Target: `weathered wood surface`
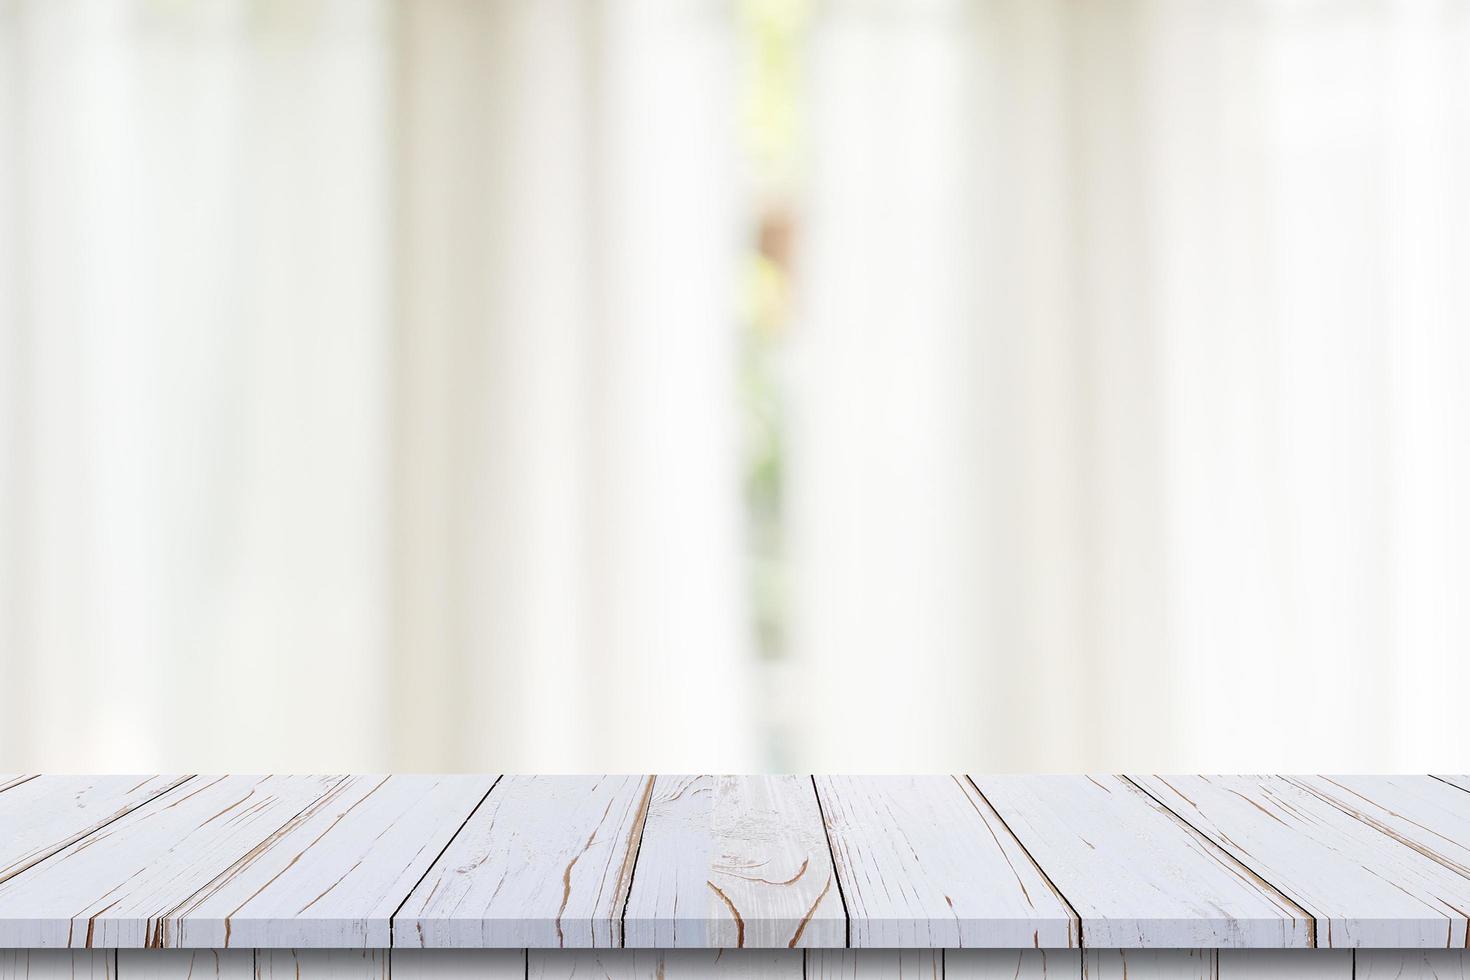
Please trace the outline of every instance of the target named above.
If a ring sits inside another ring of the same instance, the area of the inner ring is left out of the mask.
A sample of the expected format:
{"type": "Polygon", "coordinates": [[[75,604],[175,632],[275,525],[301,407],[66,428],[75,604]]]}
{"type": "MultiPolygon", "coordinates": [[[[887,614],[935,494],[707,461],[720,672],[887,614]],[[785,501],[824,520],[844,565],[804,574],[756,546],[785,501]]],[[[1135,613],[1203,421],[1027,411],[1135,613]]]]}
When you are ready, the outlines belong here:
{"type": "Polygon", "coordinates": [[[1287,779],[1381,833],[1470,878],[1470,810],[1465,806],[1466,792],[1440,781],[1406,776],[1300,776],[1287,779]]]}
{"type": "Polygon", "coordinates": [[[1353,980],[1355,951],[1349,950],[1313,950],[1220,950],[1217,954],[1217,977],[1221,980],[1353,980]]]}
{"type": "Polygon", "coordinates": [[[205,951],[148,949],[112,951],[33,950],[0,951],[0,980],[250,980],[255,977],[296,980],[550,980],[794,980],[886,980],[891,977],[956,980],[1355,980],[1470,980],[1470,952],[1458,950],[716,950],[243,950],[205,951]]]}
{"type": "Polygon", "coordinates": [[[1009,951],[1001,949],[798,951],[791,949],[674,949],[395,949],[391,951],[278,951],[143,949],[116,951],[67,951],[59,948],[0,952],[0,980],[388,980],[576,980],[798,980],[885,980],[889,977],[960,980],[1355,980],[1470,980],[1470,952],[1453,949],[1314,951],[1258,949],[1068,949],[1009,951]]]}
{"type": "Polygon", "coordinates": [[[1215,980],[1217,968],[1216,950],[1128,949],[1097,949],[1083,951],[1083,976],[1088,980],[1215,980]]]}
{"type": "Polygon", "coordinates": [[[804,975],[803,952],[790,950],[643,950],[618,949],[610,950],[528,950],[527,977],[531,980],[800,980],[804,975]]]}
{"type": "Polygon", "coordinates": [[[624,918],[625,946],[658,948],[709,947],[831,947],[845,944],[846,921],[812,779],[804,776],[659,776],[655,783],[624,918]]]}
{"type": "Polygon", "coordinates": [[[963,777],[906,776],[866,777],[818,777],[816,781],[849,918],[850,946],[884,948],[1065,947],[1078,945],[1078,924],[1069,907],[969,781],[963,777]]]}
{"type": "Polygon", "coordinates": [[[1081,976],[1081,951],[1072,949],[1038,950],[984,950],[946,950],[943,956],[944,976],[949,980],[1075,980],[1081,976]]]}
{"type": "Polygon", "coordinates": [[[0,789],[0,883],[12,877],[184,781],[184,776],[44,776],[35,778],[7,777],[0,789]]]}
{"type": "Polygon", "coordinates": [[[1311,917],[1221,849],[1193,830],[1129,781],[1117,776],[976,776],[976,786],[1081,918],[1083,946],[1102,948],[1310,947],[1313,923],[1311,917]]]}
{"type": "MultiPolygon", "coordinates": [[[[1268,961],[1235,952],[1309,947],[1465,950],[1470,939],[1470,792],[1449,776],[970,777],[332,776],[43,777],[0,778],[0,949],[245,950],[252,976],[283,972],[300,958],[317,970],[377,970],[382,957],[298,958],[293,950],[597,949],[770,949],[780,971],[797,956],[805,973],[871,970],[882,958],[802,957],[803,949],[997,950],[997,957],[955,951],[946,969],[959,975],[1071,975],[1070,963],[1095,976],[1123,963],[1138,977],[1168,958],[1126,957],[1128,950],[1209,951],[1199,959],[1221,975],[1253,976],[1268,961]]],[[[520,960],[521,970],[593,969],[585,963],[662,964],[673,971],[703,959],[608,957],[520,960]]],[[[209,956],[158,960],[201,976],[237,972],[244,959],[209,956]]],[[[413,960],[406,951],[401,971],[454,974],[468,962],[446,957],[413,960]]],[[[1336,976],[1345,960],[1307,949],[1317,976],[1336,976]]],[[[895,958],[895,970],[925,969],[922,956],[895,958]]]]}
{"type": "Polygon", "coordinates": [[[459,776],[358,776],[345,779],[279,831],[254,848],[162,921],[161,945],[200,948],[286,948],[301,947],[384,948],[392,945],[390,917],[493,786],[495,777],[459,776]]]}
{"type": "Polygon", "coordinates": [[[945,976],[943,950],[921,949],[865,950],[828,950],[811,950],[807,956],[806,977],[810,980],[938,980],[945,976]]]}
{"type": "Polygon", "coordinates": [[[1353,980],[1353,951],[1301,950],[1187,950],[1091,949],[1083,951],[1073,950],[953,950],[944,952],[945,980],[1066,980],[1112,978],[1143,980],[1150,978],[1209,978],[1213,980],[1353,980]]]}
{"type": "MultiPolygon", "coordinates": [[[[1136,781],[1163,803],[1314,916],[1317,947],[1465,948],[1467,941],[1466,909],[1470,909],[1470,879],[1434,857],[1384,832],[1296,780],[1274,776],[1136,776],[1136,781]]],[[[1390,805],[1404,794],[1382,778],[1376,780],[1379,798],[1390,805]]]]}
{"type": "Polygon", "coordinates": [[[0,980],[113,980],[117,975],[115,951],[19,950],[0,950],[0,980]]]}
{"type": "Polygon", "coordinates": [[[117,955],[117,970],[120,976],[147,977],[151,980],[252,980],[255,974],[255,953],[251,950],[209,950],[148,949],[144,950],[118,950],[117,955]]]}
{"type": "Polygon", "coordinates": [[[389,950],[359,950],[317,949],[295,950],[274,949],[255,951],[255,980],[390,980],[389,950]]]}
{"type": "Polygon", "coordinates": [[[390,954],[392,980],[524,980],[528,973],[527,950],[413,949],[393,949],[390,954]]]}
{"type": "Polygon", "coordinates": [[[1353,980],[1470,980],[1470,953],[1457,950],[1420,950],[1410,951],[1364,950],[1356,953],[1356,970],[1353,980]]]}
{"type": "Polygon", "coordinates": [[[506,776],[500,781],[403,904],[394,921],[394,942],[396,946],[577,948],[618,946],[622,939],[621,924],[654,780],[653,776],[506,776]]]}
{"type": "Polygon", "coordinates": [[[1470,775],[1440,775],[1433,777],[1470,793],[1470,775]]]}
{"type": "Polygon", "coordinates": [[[166,792],[0,884],[0,947],[144,947],[160,942],[157,928],[168,914],[256,846],[260,845],[339,781],[340,777],[302,776],[198,776],[166,792]]]}

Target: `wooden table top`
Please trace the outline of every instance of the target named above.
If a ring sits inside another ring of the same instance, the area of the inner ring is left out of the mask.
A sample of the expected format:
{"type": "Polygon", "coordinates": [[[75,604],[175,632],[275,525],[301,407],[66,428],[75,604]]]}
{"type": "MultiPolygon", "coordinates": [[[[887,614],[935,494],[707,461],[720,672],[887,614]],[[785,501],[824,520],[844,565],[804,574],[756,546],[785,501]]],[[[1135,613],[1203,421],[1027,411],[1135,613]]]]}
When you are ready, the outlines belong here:
{"type": "Polygon", "coordinates": [[[0,948],[550,948],[623,947],[912,948],[1466,948],[1470,895],[1470,778],[1459,776],[340,776],[42,776],[0,776],[0,948]]]}

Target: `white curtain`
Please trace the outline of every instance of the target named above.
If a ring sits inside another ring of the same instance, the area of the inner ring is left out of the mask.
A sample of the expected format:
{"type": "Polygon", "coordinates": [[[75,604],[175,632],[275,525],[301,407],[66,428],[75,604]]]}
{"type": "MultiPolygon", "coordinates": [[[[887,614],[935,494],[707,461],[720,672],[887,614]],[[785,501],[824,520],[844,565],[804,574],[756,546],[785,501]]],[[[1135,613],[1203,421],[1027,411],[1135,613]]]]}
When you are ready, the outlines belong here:
{"type": "Polygon", "coordinates": [[[70,770],[165,767],[366,764],[382,757],[387,576],[384,473],[391,464],[387,414],[390,269],[386,103],[392,86],[384,7],[370,3],[327,6],[60,2],[5,5],[1,166],[5,171],[3,320],[5,475],[3,494],[4,642],[0,753],[6,766],[70,770]]]}
{"type": "Polygon", "coordinates": [[[724,0],[198,0],[0,0],[0,769],[756,770],[775,763],[760,746],[789,731],[778,764],[817,769],[1464,769],[1470,736],[1470,515],[1470,6],[1436,0],[819,0],[805,29],[793,322],[782,358],[788,661],[765,668],[750,649],[737,378],[741,261],[753,219],[739,147],[740,9],[724,0]]]}
{"type": "Polygon", "coordinates": [[[819,769],[1463,769],[1470,722],[1459,701],[1470,679],[1470,393],[1470,180],[1470,7],[1458,2],[979,2],[871,2],[824,4],[812,40],[808,272],[793,384],[794,647],[806,654],[813,697],[804,718],[808,764],[819,769]]]}
{"type": "Polygon", "coordinates": [[[739,491],[731,355],[738,225],[730,112],[733,40],[725,10],[707,3],[470,2],[49,1],[0,3],[0,494],[0,767],[28,769],[754,769],[739,563],[739,491]]]}
{"type": "Polygon", "coordinates": [[[400,491],[395,551],[399,632],[394,676],[402,765],[627,770],[749,769],[758,766],[740,560],[739,453],[733,363],[739,239],[731,16],[721,5],[677,0],[609,4],[435,0],[404,5],[401,274],[404,329],[399,355],[401,450],[394,476],[400,491]]]}

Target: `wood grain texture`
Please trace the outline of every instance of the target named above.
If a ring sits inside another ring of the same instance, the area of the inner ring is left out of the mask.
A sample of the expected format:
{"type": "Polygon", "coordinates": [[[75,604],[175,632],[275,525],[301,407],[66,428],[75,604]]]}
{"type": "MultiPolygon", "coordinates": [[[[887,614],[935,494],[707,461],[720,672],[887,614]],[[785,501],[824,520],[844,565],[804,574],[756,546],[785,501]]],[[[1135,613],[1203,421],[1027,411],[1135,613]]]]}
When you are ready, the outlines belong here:
{"type": "Polygon", "coordinates": [[[654,781],[652,776],[505,776],[498,784],[410,895],[395,918],[394,945],[427,947],[554,948],[605,947],[620,945],[622,916],[654,781]]]}
{"type": "Polygon", "coordinates": [[[0,947],[102,947],[139,948],[159,944],[158,926],[165,915],[266,839],[336,784],[341,777],[299,776],[224,776],[195,778],[110,823],[38,865],[0,884],[0,947]]]}
{"type": "Polygon", "coordinates": [[[391,952],[391,980],[523,980],[527,973],[527,950],[433,950],[400,948],[391,952]]]}
{"type": "Polygon", "coordinates": [[[1354,952],[1350,950],[1222,950],[1218,952],[1218,980],[1353,980],[1354,952]]]}
{"type": "Polygon", "coordinates": [[[1470,980],[1470,953],[1460,950],[1361,950],[1356,953],[1356,980],[1470,980]]]}
{"type": "Polygon", "coordinates": [[[972,950],[946,950],[943,959],[946,980],[1079,980],[1081,973],[1081,951],[1075,949],[1053,950],[972,950]]]}
{"type": "Polygon", "coordinates": [[[152,980],[253,980],[255,968],[255,956],[252,950],[204,950],[147,949],[143,950],[119,950],[117,965],[119,976],[152,980]]]}
{"type": "MultiPolygon", "coordinates": [[[[1226,949],[1189,951],[1159,951],[1163,956],[1146,956],[1134,949],[1115,955],[1115,951],[1088,950],[1090,977],[1122,977],[1125,967],[1129,978],[1166,977],[1211,977],[1220,980],[1353,980],[1353,951],[1341,950],[1250,950],[1226,949]]],[[[1072,950],[957,950],[944,953],[945,980],[1076,980],[1083,975],[1082,951],[1072,950]]]]}
{"type": "MultiPolygon", "coordinates": [[[[800,947],[880,949],[1005,949],[1002,958],[954,956],[951,969],[1067,972],[1066,947],[1216,949],[1219,972],[1247,977],[1277,967],[1335,978],[1346,960],[1317,952],[1312,959],[1233,958],[1232,949],[1296,946],[1465,949],[1470,937],[1470,794],[1447,777],[1411,776],[1053,777],[640,777],[229,776],[223,777],[40,777],[0,781],[0,868],[0,948],[403,949],[402,969],[450,970],[529,961],[525,957],[413,959],[410,950],[750,946],[799,953],[800,947]]],[[[820,957],[823,970],[868,970],[884,958],[820,957]]],[[[135,964],[204,971],[204,959],[124,959],[135,964]]],[[[356,971],[363,958],[314,962],[356,971]]],[[[631,957],[628,970],[676,961],[631,957]]],[[[694,958],[677,962],[731,965],[735,960],[694,958]]],[[[1118,959],[1136,973],[1152,961],[1118,959]]]]}
{"type": "MultiPolygon", "coordinates": [[[[499,980],[585,978],[592,980],[792,980],[803,975],[803,953],[796,951],[727,950],[721,951],[578,950],[530,952],[502,950],[436,950],[263,952],[258,972],[252,951],[127,950],[113,951],[0,951],[0,980],[243,980],[259,976],[295,980],[383,980],[386,962],[391,980],[499,980]]],[[[1351,980],[1357,956],[1357,976],[1369,980],[1470,980],[1470,955],[1462,951],[1341,951],[1315,950],[1125,951],[1087,950],[1089,978],[1128,978],[1139,980],[1211,977],[1220,980],[1351,980]]],[[[947,980],[1079,980],[1084,976],[1081,950],[986,950],[924,951],[808,951],[804,976],[853,980],[942,976],[947,980]]]]}
{"type": "Polygon", "coordinates": [[[112,980],[116,975],[116,953],[111,951],[27,950],[0,950],[0,980],[112,980]]]}
{"type": "Polygon", "coordinates": [[[27,779],[11,777],[7,791],[0,793],[0,882],[9,879],[92,832],[185,781],[185,776],[121,776],[43,776],[27,779]]]}
{"type": "Polygon", "coordinates": [[[1339,775],[1286,777],[1290,781],[1393,839],[1470,878],[1470,793],[1428,776],[1365,776],[1339,775]]]}
{"type": "Polygon", "coordinates": [[[625,947],[661,948],[842,946],[845,941],[846,921],[812,780],[804,776],[715,776],[658,776],[654,787],[624,919],[625,947]]]}
{"type": "Polygon", "coordinates": [[[1082,977],[1086,980],[1215,980],[1217,967],[1216,950],[1106,949],[1084,949],[1082,960],[1082,977]]]}
{"type": "Polygon", "coordinates": [[[1460,948],[1466,945],[1467,921],[1463,909],[1470,908],[1470,879],[1378,830],[1287,778],[1268,776],[1135,777],[1149,792],[1316,917],[1316,944],[1322,947],[1460,948]]]}
{"type": "Polygon", "coordinates": [[[1083,946],[1101,948],[1310,947],[1313,923],[1310,916],[1224,851],[1188,826],[1131,783],[1118,776],[1017,776],[972,776],[978,788],[1081,918],[1083,946]]]}
{"type": "Polygon", "coordinates": [[[255,955],[255,980],[390,980],[389,950],[341,950],[329,949],[283,950],[258,950],[255,955]]]}
{"type": "Polygon", "coordinates": [[[927,949],[843,950],[824,949],[808,951],[806,975],[807,980],[940,980],[945,976],[944,951],[927,949]]]}
{"type": "Polygon", "coordinates": [[[391,946],[390,917],[494,784],[495,777],[471,776],[349,776],[161,920],[161,945],[201,948],[284,948],[303,947],[382,948],[391,946]]]}
{"type": "Polygon", "coordinates": [[[990,807],[965,777],[931,776],[831,777],[816,780],[848,914],[852,947],[919,948],[1058,948],[1078,945],[1078,923],[1065,903],[990,807]]]}
{"type": "Polygon", "coordinates": [[[529,950],[527,977],[531,980],[802,980],[804,952],[795,950],[674,950],[670,951],[620,949],[616,950],[529,950]]]}

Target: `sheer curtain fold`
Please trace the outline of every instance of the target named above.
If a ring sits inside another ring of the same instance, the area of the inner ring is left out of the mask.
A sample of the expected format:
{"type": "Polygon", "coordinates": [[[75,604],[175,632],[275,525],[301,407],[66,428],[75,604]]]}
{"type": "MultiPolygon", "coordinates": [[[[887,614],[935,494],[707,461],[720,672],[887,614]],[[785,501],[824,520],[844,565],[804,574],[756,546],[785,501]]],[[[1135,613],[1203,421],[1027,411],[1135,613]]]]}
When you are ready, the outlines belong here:
{"type": "Polygon", "coordinates": [[[291,749],[311,737],[297,765],[367,765],[384,747],[381,731],[355,721],[383,710],[381,471],[388,465],[382,432],[386,345],[385,119],[377,110],[389,83],[385,8],[375,3],[312,7],[313,16],[237,3],[187,5],[59,3],[6,5],[4,96],[10,118],[1,148],[13,195],[2,231],[9,260],[5,315],[7,456],[3,561],[6,568],[3,753],[8,763],[66,769],[287,763],[291,749]]]}
{"type": "Polygon", "coordinates": [[[1465,615],[1447,598],[1464,585],[1467,553],[1461,491],[1470,468],[1470,417],[1462,383],[1467,339],[1466,246],[1467,20],[1462,4],[951,2],[827,4],[813,39],[809,267],[796,400],[796,630],[819,678],[856,663],[861,677],[807,717],[815,768],[1395,769],[1458,764],[1470,727],[1452,694],[1466,681],[1465,615]]]}
{"type": "Polygon", "coordinates": [[[729,22],[719,5],[662,2],[164,3],[11,3],[0,6],[0,174],[4,459],[0,765],[28,768],[533,769],[756,768],[745,716],[734,409],[728,360],[736,241],[729,22]]]}
{"type": "Polygon", "coordinates": [[[459,765],[490,764],[497,750],[521,768],[683,768],[756,766],[745,688],[748,666],[739,561],[739,511],[733,358],[738,202],[728,191],[735,179],[731,24],[720,5],[649,2],[616,4],[431,2],[404,6],[402,214],[401,468],[397,476],[400,624],[397,703],[403,764],[427,766],[446,754],[459,765]]]}
{"type": "Polygon", "coordinates": [[[793,734],[782,763],[814,770],[1179,769],[1463,769],[1470,574],[1470,330],[1470,16],[1462,3],[1110,0],[833,0],[811,5],[797,115],[802,121],[791,339],[780,355],[787,648],[770,713],[755,710],[742,534],[738,284],[750,211],[739,149],[740,7],[718,0],[0,1],[0,769],[762,769],[760,717],[793,734]]]}

